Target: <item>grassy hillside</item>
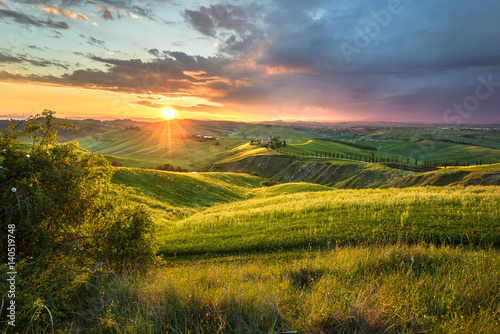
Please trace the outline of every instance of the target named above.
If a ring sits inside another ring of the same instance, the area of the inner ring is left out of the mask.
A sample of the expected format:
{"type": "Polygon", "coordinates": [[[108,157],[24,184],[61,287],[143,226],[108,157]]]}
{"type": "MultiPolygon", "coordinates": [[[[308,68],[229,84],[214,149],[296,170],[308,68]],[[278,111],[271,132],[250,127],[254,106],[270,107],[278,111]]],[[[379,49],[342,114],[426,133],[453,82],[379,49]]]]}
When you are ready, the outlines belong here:
{"type": "Polygon", "coordinates": [[[382,153],[392,155],[416,157],[420,162],[427,160],[431,163],[448,161],[448,163],[456,163],[454,162],[465,163],[476,164],[476,162],[482,159],[483,163],[487,163],[491,162],[496,163],[500,162],[500,149],[494,149],[476,146],[445,142],[424,140],[423,141],[413,142],[389,141],[384,141],[364,142],[363,144],[377,148],[377,154],[382,153]]]}
{"type": "MultiPolygon", "coordinates": [[[[162,265],[141,276],[118,276],[106,282],[82,312],[82,319],[92,319],[96,332],[203,333],[275,333],[298,332],[310,333],[363,332],[371,333],[432,332],[496,332],[498,328],[500,252],[500,187],[418,187],[399,189],[340,190],[316,184],[291,182],[262,188],[264,179],[246,174],[228,173],[177,173],[129,168],[117,168],[113,181],[121,186],[129,201],[143,203],[151,208],[158,221],[160,250],[165,259],[162,265]]],[[[424,175],[454,179],[465,170],[482,179],[498,173],[498,166],[452,168],[420,174],[410,174],[397,170],[402,179],[424,175]]],[[[334,168],[362,168],[367,173],[373,165],[343,163],[334,168]]],[[[87,322],[78,322],[71,327],[85,331],[88,327],[87,322]]],[[[285,166],[289,158],[279,159],[285,166]]]]}
{"type": "MultiPolygon", "coordinates": [[[[376,151],[352,146],[360,143],[351,142],[343,143],[327,141],[330,132],[315,130],[307,131],[283,126],[227,122],[183,120],[168,121],[146,124],[144,128],[124,129],[78,138],[79,143],[87,149],[110,156],[110,161],[118,161],[125,166],[134,167],[154,167],[160,164],[169,163],[190,170],[204,170],[215,164],[235,162],[250,157],[265,155],[279,155],[262,147],[249,145],[249,139],[262,138],[269,135],[279,136],[287,142],[286,147],[278,150],[286,155],[311,158],[309,156],[337,154],[346,159],[355,155],[355,159],[370,160],[372,156],[381,159],[402,159],[414,164],[416,159],[421,165],[425,160],[430,163],[447,161],[451,164],[460,163],[473,165],[480,161],[487,163],[500,161],[500,150],[496,149],[432,140],[409,141],[405,132],[395,132],[398,136],[389,132],[381,132],[385,137],[394,135],[397,139],[381,139],[375,135],[376,141],[371,142],[363,141],[362,145],[376,148],[376,151]],[[190,137],[196,135],[205,135],[216,136],[217,140],[201,142],[190,137]],[[312,136],[323,139],[310,139],[312,136]]],[[[408,130],[409,133],[416,133],[417,138],[430,134],[422,130],[408,130]]],[[[453,137],[455,141],[461,138],[480,140],[467,133],[458,135],[470,137],[453,137]]],[[[339,136],[332,132],[331,137],[339,136]]],[[[493,139],[493,133],[488,136],[493,139]]]]}
{"type": "Polygon", "coordinates": [[[500,132],[491,130],[475,130],[431,129],[413,129],[409,130],[404,128],[397,131],[395,129],[389,130],[376,130],[361,137],[363,139],[388,140],[394,140],[414,142],[418,140],[427,140],[431,138],[438,140],[451,140],[457,142],[461,142],[468,143],[474,146],[479,146],[496,149],[500,149],[500,132]]]}
{"type": "MultiPolygon", "coordinates": [[[[498,328],[500,253],[500,187],[494,186],[392,188],[388,189],[342,190],[316,184],[291,182],[263,188],[264,178],[238,173],[177,173],[131,168],[117,168],[113,181],[121,186],[129,201],[144,203],[152,209],[158,223],[160,252],[166,261],[145,275],[117,277],[106,284],[84,312],[87,319],[97,318],[95,328],[102,332],[111,331],[126,333],[146,332],[157,333],[170,332],[225,333],[244,332],[261,333],[304,332],[308,333],[351,332],[496,332],[498,328]]],[[[411,186],[436,183],[470,185],[480,180],[489,182],[500,175],[498,165],[474,167],[456,167],[414,174],[380,165],[343,162],[336,165],[295,160],[311,178],[329,169],[343,175],[345,187],[358,187],[361,183],[374,184],[373,178],[388,172],[396,186],[411,186]]],[[[248,160],[279,173],[295,161],[288,157],[252,157],[231,163],[236,164],[248,160]]]]}
{"type": "MultiPolygon", "coordinates": [[[[176,166],[178,165],[184,168],[191,169],[218,161],[222,161],[233,155],[241,154],[241,152],[255,147],[250,147],[233,150],[248,143],[244,140],[224,138],[202,142],[189,138],[184,138],[176,136],[163,132],[140,130],[119,130],[102,134],[78,139],[80,145],[89,150],[108,155],[117,156],[130,159],[121,161],[124,165],[131,166],[137,166],[137,162],[132,160],[142,161],[142,166],[146,167],[155,166],[159,164],[170,163],[176,166]]],[[[269,154],[261,150],[254,153],[257,154],[269,154]]],[[[111,158],[119,161],[119,159],[111,158]]]]}
{"type": "Polygon", "coordinates": [[[379,158],[399,158],[410,159],[410,164],[414,164],[416,158],[420,164],[427,160],[430,164],[448,161],[449,164],[457,162],[461,164],[469,163],[474,164],[480,160],[484,163],[494,162],[495,163],[500,162],[500,149],[495,149],[463,144],[430,140],[413,141],[391,140],[385,140],[369,142],[356,142],[359,144],[376,148],[378,151],[367,150],[339,143],[313,139],[299,139],[297,138],[289,143],[285,148],[281,150],[284,154],[308,155],[312,155],[337,152],[344,155],[349,154],[361,155],[362,157],[374,155],[379,158]]]}
{"type": "MultiPolygon", "coordinates": [[[[322,154],[332,152],[341,153],[345,155],[348,154],[365,155],[370,156],[374,154],[380,157],[389,157],[389,154],[381,154],[375,151],[367,150],[351,146],[336,142],[331,142],[323,140],[313,139],[289,138],[287,141],[287,146],[281,150],[283,153],[290,154],[310,155],[318,153],[322,154]]],[[[395,158],[395,155],[390,156],[395,158]]]]}
{"type": "Polygon", "coordinates": [[[386,186],[391,187],[427,186],[450,186],[458,185],[462,186],[481,185],[500,185],[500,164],[464,167],[453,167],[441,168],[436,171],[421,173],[416,173],[393,179],[388,181],[386,186]]]}
{"type": "Polygon", "coordinates": [[[433,185],[437,186],[458,185],[499,185],[500,164],[478,166],[441,168],[433,171],[415,173],[410,167],[405,171],[404,167],[392,168],[390,164],[373,164],[325,159],[292,158],[289,156],[258,156],[247,158],[237,161],[214,165],[211,170],[220,172],[237,171],[255,172],[263,176],[279,182],[306,182],[327,185],[338,188],[358,189],[365,188],[392,187],[425,186],[433,185]]]}
{"type": "Polygon", "coordinates": [[[132,168],[117,168],[113,177],[112,182],[120,186],[125,198],[132,203],[137,203],[145,205],[150,208],[157,221],[160,225],[170,221],[189,216],[203,208],[220,203],[226,203],[252,197],[251,189],[258,187],[264,179],[246,174],[226,173],[181,173],[132,168]]]}
{"type": "Polygon", "coordinates": [[[207,207],[219,203],[223,203],[248,198],[250,189],[257,188],[264,179],[246,174],[230,173],[181,173],[151,170],[124,168],[118,168],[112,179],[113,183],[120,184],[139,189],[148,197],[160,200],[173,206],[182,207],[207,207]]]}
{"type": "Polygon", "coordinates": [[[211,258],[170,259],[165,266],[138,277],[114,278],[85,311],[86,318],[98,313],[100,332],[135,333],[367,333],[497,333],[499,329],[498,320],[500,281],[500,252],[494,249],[478,250],[461,247],[409,246],[405,245],[385,246],[336,247],[332,245],[332,250],[295,252],[278,252],[273,254],[245,255],[211,258]]]}
{"type": "Polygon", "coordinates": [[[471,188],[416,188],[373,190],[339,190],[301,193],[275,196],[270,198],[256,198],[212,207],[189,217],[168,227],[163,231],[160,252],[166,255],[178,254],[231,253],[254,251],[268,252],[283,249],[304,249],[310,247],[326,247],[333,245],[376,243],[394,243],[402,240],[410,242],[453,243],[479,244],[486,246],[492,244],[500,246],[500,187],[475,187],[471,188]]]}
{"type": "Polygon", "coordinates": [[[315,137],[329,137],[329,133],[322,133],[318,132],[313,128],[308,128],[302,129],[291,126],[287,126],[264,124],[257,124],[238,122],[223,121],[189,120],[183,120],[179,119],[160,122],[152,123],[145,128],[155,131],[163,131],[167,130],[173,133],[186,134],[203,134],[247,140],[260,138],[264,138],[272,134],[273,136],[306,138],[315,137]]]}

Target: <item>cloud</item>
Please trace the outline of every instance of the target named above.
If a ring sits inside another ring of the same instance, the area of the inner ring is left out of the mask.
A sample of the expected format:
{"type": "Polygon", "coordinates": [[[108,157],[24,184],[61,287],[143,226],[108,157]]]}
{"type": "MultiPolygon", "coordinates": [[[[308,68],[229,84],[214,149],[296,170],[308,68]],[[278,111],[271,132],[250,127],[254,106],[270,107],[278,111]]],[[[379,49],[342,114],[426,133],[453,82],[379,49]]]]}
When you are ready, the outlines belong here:
{"type": "Polygon", "coordinates": [[[117,12],[117,16],[120,20],[121,18],[121,14],[119,9],[116,5],[112,5],[111,8],[117,12]]]}
{"type": "MultiPolygon", "coordinates": [[[[143,61],[139,59],[130,59],[126,60],[113,58],[105,58],[94,56],[88,56],[91,60],[105,65],[106,69],[102,70],[87,68],[64,74],[58,77],[49,75],[16,75],[5,71],[1,80],[51,84],[63,86],[71,86],[130,93],[135,94],[156,94],[164,96],[183,94],[188,94],[193,97],[197,96],[205,100],[224,95],[229,90],[228,86],[239,86],[244,87],[249,74],[245,68],[245,64],[236,59],[233,61],[226,58],[193,56],[180,52],[163,51],[164,58],[160,58],[150,61],[143,61]]],[[[10,62],[18,60],[9,58],[10,62]]]]}
{"type": "Polygon", "coordinates": [[[500,62],[500,45],[491,45],[490,41],[500,39],[500,30],[491,28],[497,20],[493,15],[488,14],[490,8],[498,8],[498,3],[488,0],[489,5],[479,6],[472,3],[459,3],[449,0],[444,0],[437,4],[401,0],[397,14],[390,14],[386,4],[363,0],[355,4],[346,0],[340,0],[335,2],[319,1],[306,2],[292,1],[278,1],[278,6],[268,11],[265,20],[267,45],[263,50],[259,65],[282,66],[288,68],[300,68],[310,72],[338,74],[401,73],[414,73],[456,70],[465,68],[498,66],[500,62]],[[352,51],[347,58],[341,47],[348,45],[352,51]],[[386,17],[381,21],[381,16],[386,17]]]}
{"type": "Polygon", "coordinates": [[[68,9],[63,9],[59,8],[54,5],[40,5],[39,10],[43,13],[59,16],[61,16],[76,19],[80,19],[85,21],[88,23],[90,22],[88,18],[86,16],[82,14],[76,13],[68,9]]]}
{"type": "Polygon", "coordinates": [[[17,55],[15,56],[0,52],[0,64],[7,64],[18,63],[16,64],[25,63],[30,64],[39,67],[57,67],[62,68],[67,70],[68,66],[62,63],[53,60],[49,60],[30,57],[27,55],[17,55]]]}
{"type": "MultiPolygon", "coordinates": [[[[86,43],[90,45],[102,48],[105,50],[108,50],[106,46],[106,42],[103,40],[101,40],[92,36],[88,36],[88,37],[82,34],[79,34],[80,37],[84,39],[86,39],[86,43]]],[[[79,53],[74,53],[81,56],[83,56],[83,54],[79,53]]]]}
{"type": "Polygon", "coordinates": [[[155,101],[147,100],[141,100],[133,102],[136,104],[146,106],[151,108],[155,108],[159,109],[164,108],[166,107],[166,103],[160,103],[155,101]]]}
{"type": "MultiPolygon", "coordinates": [[[[215,23],[208,14],[202,11],[185,10],[184,15],[187,22],[194,28],[200,32],[205,35],[215,37],[215,23]]],[[[206,7],[202,7],[202,9],[204,8],[206,7]]]]}
{"type": "Polygon", "coordinates": [[[56,22],[51,20],[40,20],[33,16],[25,14],[10,10],[0,9],[0,19],[12,19],[19,24],[36,26],[37,27],[44,27],[58,29],[69,29],[69,25],[63,21],[56,22]]]}
{"type": "Polygon", "coordinates": [[[265,34],[259,25],[261,16],[263,15],[263,7],[253,4],[242,6],[236,6],[228,4],[217,4],[207,7],[201,6],[196,10],[184,10],[183,15],[187,23],[194,29],[207,36],[218,38],[221,42],[219,51],[234,55],[247,51],[265,36],[265,34]]]}
{"type": "Polygon", "coordinates": [[[147,50],[148,53],[152,55],[157,57],[160,56],[160,51],[158,49],[154,48],[155,49],[151,49],[147,50]]]}
{"type": "MultiPolygon", "coordinates": [[[[138,19],[141,17],[147,18],[154,21],[165,23],[156,13],[159,2],[156,0],[143,1],[129,0],[66,0],[18,0],[19,3],[27,4],[35,6],[46,6],[58,8],[60,12],[64,12],[64,11],[74,7],[82,7],[88,5],[94,6],[98,5],[101,12],[101,16],[106,19],[111,20],[115,18],[112,11],[116,11],[116,17],[121,18],[122,16],[120,11],[123,10],[127,13],[127,16],[133,19],[138,19]]],[[[94,21],[92,24],[97,25],[94,21]]]]}
{"type": "Polygon", "coordinates": [[[4,54],[0,52],[0,64],[3,63],[19,63],[23,61],[23,60],[17,57],[16,57],[9,55],[4,54]]]}
{"type": "Polygon", "coordinates": [[[139,16],[138,16],[133,13],[128,9],[126,9],[126,12],[129,17],[135,19],[139,19],[139,16]]]}
{"type": "Polygon", "coordinates": [[[102,13],[102,17],[106,20],[114,20],[114,18],[112,14],[109,10],[105,5],[101,5],[98,3],[96,3],[96,7],[100,9],[101,9],[102,13]]]}

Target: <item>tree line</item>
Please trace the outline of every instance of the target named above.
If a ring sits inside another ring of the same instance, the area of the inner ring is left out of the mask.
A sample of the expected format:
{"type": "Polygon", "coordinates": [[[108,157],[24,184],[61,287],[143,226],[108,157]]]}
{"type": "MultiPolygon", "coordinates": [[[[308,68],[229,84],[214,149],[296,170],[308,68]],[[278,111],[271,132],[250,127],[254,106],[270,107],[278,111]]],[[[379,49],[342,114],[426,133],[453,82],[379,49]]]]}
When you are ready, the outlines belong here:
{"type": "MultiPolygon", "coordinates": [[[[299,157],[331,159],[355,161],[369,163],[394,163],[411,166],[409,165],[432,167],[445,167],[443,168],[454,166],[469,166],[473,165],[480,166],[484,164],[483,159],[480,159],[472,162],[469,160],[465,163],[457,160],[453,161],[436,162],[432,162],[428,160],[419,161],[418,159],[412,159],[408,157],[380,157],[372,153],[368,154],[333,152],[304,152],[306,153],[297,152],[293,153],[287,152],[281,149],[277,149],[276,151],[283,154],[290,155],[294,158],[299,157]]],[[[488,164],[492,164],[491,160],[488,164]]]]}

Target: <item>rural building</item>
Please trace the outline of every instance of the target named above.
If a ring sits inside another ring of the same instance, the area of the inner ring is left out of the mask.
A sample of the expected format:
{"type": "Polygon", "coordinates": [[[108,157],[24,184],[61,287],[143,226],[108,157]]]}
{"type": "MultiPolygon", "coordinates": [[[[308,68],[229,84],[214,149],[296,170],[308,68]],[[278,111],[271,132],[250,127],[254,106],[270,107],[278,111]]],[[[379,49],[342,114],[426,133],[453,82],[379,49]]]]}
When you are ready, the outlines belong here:
{"type": "Polygon", "coordinates": [[[261,140],[261,143],[265,145],[265,144],[269,144],[272,143],[271,134],[270,136],[265,138],[261,140]]]}

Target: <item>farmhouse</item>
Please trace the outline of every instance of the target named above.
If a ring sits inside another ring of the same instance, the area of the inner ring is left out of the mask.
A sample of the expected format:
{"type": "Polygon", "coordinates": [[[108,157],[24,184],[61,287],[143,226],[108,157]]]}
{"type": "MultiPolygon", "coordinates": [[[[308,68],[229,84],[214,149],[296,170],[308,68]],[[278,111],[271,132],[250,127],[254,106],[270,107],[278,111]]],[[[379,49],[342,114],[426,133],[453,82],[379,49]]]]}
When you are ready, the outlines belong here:
{"type": "Polygon", "coordinates": [[[261,143],[265,145],[265,144],[269,144],[272,143],[271,134],[270,136],[265,138],[261,140],[261,143]]]}

